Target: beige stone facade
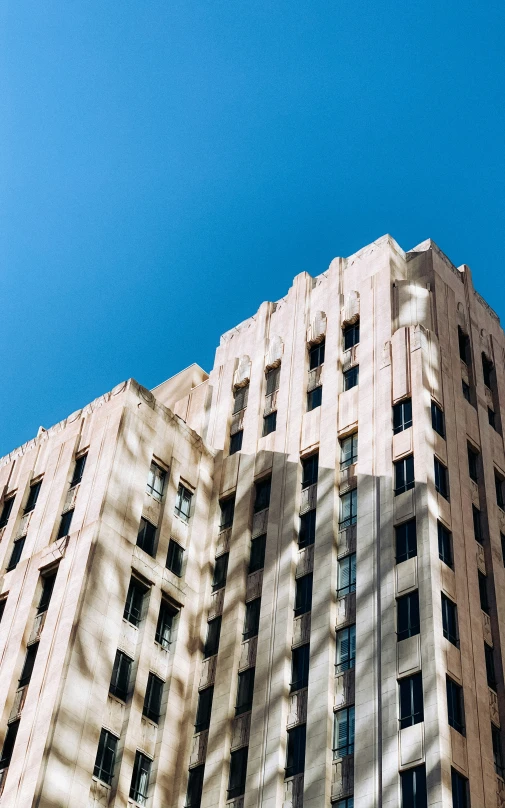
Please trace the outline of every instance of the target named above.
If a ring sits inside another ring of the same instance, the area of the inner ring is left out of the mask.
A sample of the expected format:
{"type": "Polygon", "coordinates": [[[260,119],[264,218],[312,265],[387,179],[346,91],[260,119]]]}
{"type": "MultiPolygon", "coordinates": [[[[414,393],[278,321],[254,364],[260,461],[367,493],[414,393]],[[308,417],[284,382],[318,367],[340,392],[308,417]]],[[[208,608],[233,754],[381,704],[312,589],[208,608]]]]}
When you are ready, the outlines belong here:
{"type": "Polygon", "coordinates": [[[263,303],[255,315],[222,336],[210,376],[194,365],[150,392],[130,379],[0,461],[0,808],[75,808],[143,806],[150,808],[439,808],[505,808],[500,727],[505,724],[502,641],[505,625],[505,337],[495,313],[475,291],[468,267],[456,268],[431,241],[405,253],[388,235],[346,259],[336,258],[321,276],[297,275],[285,299],[263,303]]]}

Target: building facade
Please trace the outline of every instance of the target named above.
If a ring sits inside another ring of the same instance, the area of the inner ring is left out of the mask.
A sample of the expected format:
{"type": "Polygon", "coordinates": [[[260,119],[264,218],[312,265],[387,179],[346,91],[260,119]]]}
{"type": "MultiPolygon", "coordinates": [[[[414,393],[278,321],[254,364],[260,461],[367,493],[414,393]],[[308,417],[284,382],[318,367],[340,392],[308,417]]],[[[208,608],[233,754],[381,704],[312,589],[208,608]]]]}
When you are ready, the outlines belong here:
{"type": "Polygon", "coordinates": [[[209,376],[194,365],[150,392],[131,379],[5,457],[0,468],[0,808],[52,808],[106,806],[176,808],[505,808],[502,732],[505,722],[502,639],[505,629],[505,337],[496,314],[474,289],[468,267],[456,268],[430,240],[405,253],[388,235],[346,259],[336,258],[322,275],[299,274],[283,300],[263,303],[255,315],[223,335],[209,376]]]}

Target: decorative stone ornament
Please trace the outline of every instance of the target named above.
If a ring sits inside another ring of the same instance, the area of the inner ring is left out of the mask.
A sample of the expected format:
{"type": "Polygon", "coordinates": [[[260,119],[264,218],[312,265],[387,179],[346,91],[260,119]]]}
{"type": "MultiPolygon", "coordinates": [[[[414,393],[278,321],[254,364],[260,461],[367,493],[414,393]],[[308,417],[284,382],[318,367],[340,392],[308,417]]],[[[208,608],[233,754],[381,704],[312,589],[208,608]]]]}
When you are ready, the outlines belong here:
{"type": "Polygon", "coordinates": [[[317,311],[307,331],[307,342],[310,344],[315,344],[321,341],[325,337],[326,333],[327,320],[325,312],[321,311],[317,311]]]}
{"type": "Polygon", "coordinates": [[[347,294],[342,315],[342,325],[348,325],[354,323],[359,318],[360,308],[360,297],[359,292],[352,290],[347,294]]]}
{"type": "Polygon", "coordinates": [[[250,379],[251,369],[251,361],[249,356],[245,355],[240,358],[236,371],[234,375],[234,387],[236,388],[244,386],[249,383],[250,379]]]}
{"type": "Polygon", "coordinates": [[[282,339],[278,336],[269,339],[268,348],[265,358],[265,370],[271,369],[280,365],[282,357],[284,346],[282,339]]]}

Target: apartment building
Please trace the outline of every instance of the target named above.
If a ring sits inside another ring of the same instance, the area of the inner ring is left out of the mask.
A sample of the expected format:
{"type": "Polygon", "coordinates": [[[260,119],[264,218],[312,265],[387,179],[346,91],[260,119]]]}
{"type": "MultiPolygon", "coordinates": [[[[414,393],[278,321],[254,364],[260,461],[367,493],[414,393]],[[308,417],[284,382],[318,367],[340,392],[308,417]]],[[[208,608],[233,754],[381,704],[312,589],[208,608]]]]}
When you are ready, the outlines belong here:
{"type": "Polygon", "coordinates": [[[468,266],[456,268],[431,240],[406,253],[387,235],[348,258],[336,258],[321,275],[299,274],[283,300],[263,303],[255,315],[223,335],[209,376],[194,365],[150,392],[131,379],[0,461],[0,807],[140,806],[163,808],[505,808],[502,729],[505,725],[502,636],[505,626],[505,457],[503,435],[505,404],[505,337],[496,314],[475,290],[468,266]]]}

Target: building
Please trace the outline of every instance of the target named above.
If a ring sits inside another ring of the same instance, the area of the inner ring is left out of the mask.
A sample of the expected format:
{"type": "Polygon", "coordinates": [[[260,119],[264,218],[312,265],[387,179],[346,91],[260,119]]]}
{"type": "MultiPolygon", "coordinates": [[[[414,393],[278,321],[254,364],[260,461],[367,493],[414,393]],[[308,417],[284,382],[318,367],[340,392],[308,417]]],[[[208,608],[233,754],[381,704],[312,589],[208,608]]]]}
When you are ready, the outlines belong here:
{"type": "Polygon", "coordinates": [[[131,379],[0,460],[0,784],[0,808],[91,808],[95,806],[170,808],[505,808],[502,736],[505,720],[502,639],[505,628],[505,337],[496,314],[474,290],[468,267],[456,268],[431,240],[406,253],[387,235],[347,259],[336,258],[322,275],[299,274],[283,300],[263,303],[255,315],[222,336],[210,376],[194,365],[150,392],[131,379]]]}

